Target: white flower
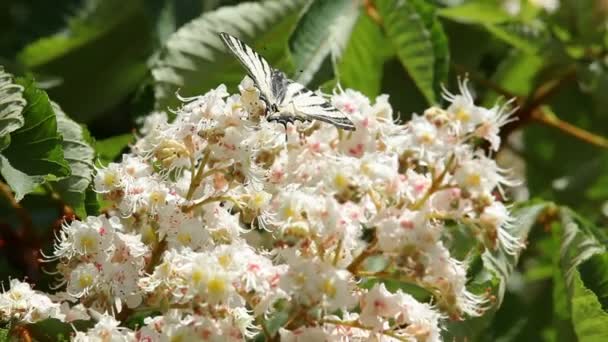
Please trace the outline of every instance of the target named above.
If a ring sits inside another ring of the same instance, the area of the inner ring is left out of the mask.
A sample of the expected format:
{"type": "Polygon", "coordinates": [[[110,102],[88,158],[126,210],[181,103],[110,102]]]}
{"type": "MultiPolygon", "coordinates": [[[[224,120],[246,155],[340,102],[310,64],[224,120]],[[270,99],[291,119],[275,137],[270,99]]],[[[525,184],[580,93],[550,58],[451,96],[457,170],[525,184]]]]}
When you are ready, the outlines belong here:
{"type": "Polygon", "coordinates": [[[29,323],[34,323],[49,318],[56,318],[62,320],[66,317],[60,311],[60,304],[54,302],[46,295],[33,290],[29,284],[12,278],[9,285],[10,289],[0,294],[0,319],[7,321],[15,319],[29,323]]]}
{"type": "Polygon", "coordinates": [[[80,264],[72,271],[68,280],[67,288],[67,292],[73,296],[79,298],[87,294],[90,290],[96,286],[99,279],[100,272],[98,268],[93,264],[89,263],[87,264],[80,264]]]}

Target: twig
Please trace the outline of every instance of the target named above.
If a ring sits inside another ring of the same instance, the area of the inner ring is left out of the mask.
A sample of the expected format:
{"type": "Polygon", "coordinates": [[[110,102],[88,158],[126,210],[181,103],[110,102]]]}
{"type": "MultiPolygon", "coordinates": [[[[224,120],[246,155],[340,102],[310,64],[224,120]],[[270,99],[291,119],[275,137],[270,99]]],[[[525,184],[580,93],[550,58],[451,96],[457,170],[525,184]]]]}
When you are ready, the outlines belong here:
{"type": "Polygon", "coordinates": [[[231,202],[235,205],[240,208],[240,204],[233,198],[228,196],[212,196],[198,201],[192,204],[183,206],[182,209],[183,212],[188,212],[196,208],[204,205],[209,203],[221,201],[227,201],[231,202]]]}
{"type": "Polygon", "coordinates": [[[523,107],[515,112],[516,120],[504,126],[501,130],[500,136],[503,141],[514,131],[526,124],[532,119],[532,113],[539,107],[560,90],[564,86],[576,79],[576,66],[570,66],[557,78],[547,82],[538,87],[532,96],[523,107]]]}
{"type": "Polygon", "coordinates": [[[595,146],[602,148],[608,149],[608,139],[590,132],[560,119],[553,113],[545,109],[538,108],[532,112],[532,119],[548,126],[556,128],[565,133],[595,146]]]}
{"type": "Polygon", "coordinates": [[[366,14],[377,24],[379,25],[383,25],[383,22],[381,17],[375,5],[372,0],[364,0],[363,6],[366,14]]]}
{"type": "Polygon", "coordinates": [[[391,331],[384,330],[376,331],[375,329],[361,325],[358,321],[343,321],[331,319],[322,319],[322,323],[345,326],[365,330],[376,332],[384,335],[389,336],[400,341],[410,341],[410,339],[400,336],[395,333],[391,331]]]}
{"type": "Polygon", "coordinates": [[[348,265],[347,270],[353,274],[356,274],[357,271],[360,265],[360,264],[364,262],[366,258],[374,254],[374,250],[376,246],[377,242],[377,239],[375,235],[373,239],[367,247],[348,265]]]}
{"type": "MultiPolygon", "coordinates": [[[[194,172],[192,172],[191,177],[192,177],[191,181],[186,197],[189,201],[192,197],[196,189],[200,184],[204,176],[204,169],[207,164],[210,157],[209,150],[204,155],[196,172],[194,172]]],[[[194,171],[194,162],[193,164],[193,171],[194,171]]]]}

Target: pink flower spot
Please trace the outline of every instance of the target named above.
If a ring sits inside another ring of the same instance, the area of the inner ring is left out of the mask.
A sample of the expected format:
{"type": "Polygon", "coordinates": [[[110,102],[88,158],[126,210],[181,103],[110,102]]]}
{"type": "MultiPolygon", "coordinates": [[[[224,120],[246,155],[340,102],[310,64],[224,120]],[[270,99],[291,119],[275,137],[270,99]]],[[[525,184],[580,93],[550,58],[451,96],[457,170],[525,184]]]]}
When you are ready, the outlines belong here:
{"type": "Polygon", "coordinates": [[[348,151],[351,155],[359,157],[363,154],[363,144],[359,143],[354,148],[350,148],[348,151]]]}
{"type": "Polygon", "coordinates": [[[407,220],[403,220],[401,221],[400,222],[400,226],[405,229],[413,229],[414,227],[414,225],[412,221],[407,220]]]}
{"type": "Polygon", "coordinates": [[[351,103],[344,103],[342,109],[349,114],[353,113],[356,109],[355,105],[351,103]]]}

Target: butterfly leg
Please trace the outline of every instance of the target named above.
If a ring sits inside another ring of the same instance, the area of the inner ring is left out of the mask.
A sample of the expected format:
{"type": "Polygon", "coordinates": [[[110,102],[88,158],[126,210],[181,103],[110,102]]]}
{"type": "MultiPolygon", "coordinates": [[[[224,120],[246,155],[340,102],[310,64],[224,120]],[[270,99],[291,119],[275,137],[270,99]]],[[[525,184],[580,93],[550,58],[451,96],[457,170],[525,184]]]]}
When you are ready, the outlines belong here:
{"type": "Polygon", "coordinates": [[[272,122],[276,122],[283,125],[285,130],[285,137],[286,143],[288,139],[287,128],[287,124],[289,123],[293,123],[295,118],[291,115],[286,113],[279,113],[277,114],[270,115],[267,117],[267,121],[272,122]]]}

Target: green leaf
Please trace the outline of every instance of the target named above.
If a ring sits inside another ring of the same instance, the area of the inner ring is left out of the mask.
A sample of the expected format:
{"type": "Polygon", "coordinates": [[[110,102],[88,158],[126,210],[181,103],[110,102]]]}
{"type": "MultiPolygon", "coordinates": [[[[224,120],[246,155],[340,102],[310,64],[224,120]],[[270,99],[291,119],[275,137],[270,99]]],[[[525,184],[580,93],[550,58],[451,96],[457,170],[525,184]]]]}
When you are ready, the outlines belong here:
{"type": "MultiPolygon", "coordinates": [[[[525,97],[533,91],[536,84],[536,79],[544,64],[544,60],[539,56],[531,54],[527,54],[519,50],[514,50],[501,61],[496,71],[492,77],[492,81],[511,93],[518,96],[525,97]]],[[[503,96],[502,94],[491,93],[490,96],[485,96],[483,103],[485,107],[490,107],[494,105],[499,98],[503,96]]],[[[501,100],[509,100],[504,98],[501,100]]]]}
{"type": "Polygon", "coordinates": [[[387,57],[390,53],[389,44],[382,32],[381,28],[367,15],[361,15],[357,20],[349,41],[336,67],[337,69],[336,73],[342,86],[346,88],[353,88],[372,98],[379,95],[382,81],[384,63],[387,57]]]}
{"type": "MultiPolygon", "coordinates": [[[[499,306],[502,302],[504,296],[507,281],[517,265],[519,260],[520,254],[512,255],[507,253],[501,249],[494,251],[486,250],[482,255],[482,259],[484,268],[494,273],[500,281],[497,290],[497,302],[499,306]]],[[[512,235],[522,241],[526,241],[528,235],[531,229],[535,224],[540,214],[544,212],[551,204],[547,202],[538,202],[534,201],[527,203],[521,203],[513,210],[512,214],[515,223],[511,231],[512,235]]]]}
{"type": "Polygon", "coordinates": [[[513,20],[513,17],[505,11],[502,3],[498,1],[478,0],[468,1],[456,6],[443,8],[438,10],[438,14],[443,17],[451,20],[463,23],[492,24],[500,23],[513,20]]]}
{"type": "Polygon", "coordinates": [[[449,67],[449,53],[447,39],[441,24],[436,16],[434,7],[420,0],[384,0],[378,2],[378,9],[384,21],[384,28],[402,64],[430,104],[438,102],[438,93],[440,89],[440,84],[446,80],[449,67]]]}
{"type": "Polygon", "coordinates": [[[16,169],[12,166],[7,158],[0,154],[0,173],[7,183],[15,193],[15,199],[18,201],[22,200],[25,195],[34,191],[38,185],[45,183],[45,176],[30,176],[16,169]]]}
{"type": "Polygon", "coordinates": [[[25,47],[18,56],[19,61],[35,74],[55,77],[61,81],[59,85],[48,90],[50,96],[56,101],[69,113],[80,122],[88,121],[118,104],[134,91],[145,77],[147,72],[146,59],[152,53],[153,42],[149,20],[143,5],[143,0],[124,1],[120,0],[88,0],[75,16],[69,19],[67,27],[59,33],[38,40],[25,47]]]}
{"type": "Polygon", "coordinates": [[[71,206],[79,217],[86,217],[85,202],[85,192],[90,184],[93,173],[95,152],[88,142],[88,132],[82,127],[72,120],[63,112],[59,106],[53,103],[53,108],[57,117],[57,123],[58,131],[63,135],[62,148],[63,146],[64,157],[70,166],[71,172],[70,176],[60,180],[51,184],[54,190],[58,192],[65,203],[71,206]]]}
{"type": "Polygon", "coordinates": [[[571,292],[572,320],[578,340],[582,342],[591,341],[604,341],[608,340],[608,313],[603,310],[595,293],[585,287],[581,279],[579,272],[575,271],[572,275],[570,287],[571,292]]]}
{"type": "Polygon", "coordinates": [[[530,54],[539,54],[546,51],[545,50],[549,41],[548,38],[548,34],[543,23],[538,21],[528,23],[516,22],[510,22],[484,25],[485,29],[497,38],[514,47],[530,54]]]}
{"type": "MultiPolygon", "coordinates": [[[[481,317],[470,318],[463,321],[450,321],[444,335],[444,340],[448,341],[480,340],[484,332],[492,322],[493,318],[504,299],[507,281],[512,275],[519,260],[520,254],[511,255],[500,249],[495,251],[486,250],[481,256],[482,267],[478,272],[473,272],[472,279],[467,285],[467,289],[473,293],[486,293],[490,288],[496,297],[496,304],[481,317]]],[[[531,201],[519,203],[513,210],[512,215],[516,223],[512,229],[512,234],[525,242],[531,229],[535,224],[539,216],[552,204],[547,202],[531,201]]]]}
{"type": "Polygon", "coordinates": [[[96,193],[91,185],[90,187],[86,189],[85,194],[85,201],[84,205],[87,217],[88,216],[95,216],[99,215],[100,211],[100,202],[97,196],[97,191],[96,193]]]}
{"type": "Polygon", "coordinates": [[[133,134],[124,134],[101,140],[96,141],[95,145],[95,149],[98,158],[101,163],[105,165],[116,160],[127,147],[130,143],[134,141],[134,137],[133,134]]]}
{"type": "Polygon", "coordinates": [[[57,129],[56,115],[46,93],[36,88],[32,79],[21,79],[17,81],[24,88],[23,96],[27,102],[23,112],[24,125],[11,133],[11,143],[2,153],[0,172],[15,192],[17,201],[22,199],[24,195],[34,190],[36,186],[42,184],[46,180],[55,180],[70,175],[70,169],[62,150],[62,138],[57,129]]]}
{"type": "Polygon", "coordinates": [[[353,0],[313,0],[300,18],[296,27],[289,39],[289,47],[297,73],[295,80],[303,84],[308,84],[313,78],[314,74],[318,71],[326,57],[331,55],[334,64],[339,58],[350,36],[359,13],[359,5],[353,0]]]}
{"type": "Polygon", "coordinates": [[[23,87],[20,85],[13,82],[13,78],[11,74],[5,72],[2,66],[0,66],[0,151],[2,151],[10,142],[9,134],[24,125],[24,119],[22,113],[27,101],[23,97],[23,87]]]}
{"type": "Polygon", "coordinates": [[[242,39],[255,49],[275,67],[279,68],[281,59],[286,64],[285,46],[290,31],[296,20],[296,15],[304,1],[297,0],[286,0],[284,1],[266,1],[258,3],[243,3],[236,6],[225,7],[206,13],[182,27],[169,38],[157,58],[153,63],[151,71],[155,82],[155,94],[157,108],[164,109],[178,104],[175,94],[178,89],[181,95],[186,96],[198,95],[224,82],[233,91],[245,75],[245,72],[233,56],[229,55],[218,35],[222,31],[232,34],[242,39]]]}
{"type": "Polygon", "coordinates": [[[23,113],[25,121],[21,128],[11,133],[11,144],[3,151],[3,155],[8,158],[14,167],[30,175],[52,175],[56,177],[64,177],[69,175],[69,167],[64,158],[61,144],[62,138],[57,129],[56,116],[50,101],[46,93],[35,87],[33,79],[21,79],[17,82],[24,87],[23,97],[28,101],[23,113]]]}
{"type": "Polygon", "coordinates": [[[566,207],[560,209],[561,230],[556,235],[561,240],[560,253],[560,266],[564,277],[569,299],[570,316],[576,334],[579,341],[602,341],[608,339],[608,314],[604,309],[602,303],[606,303],[608,296],[608,259],[606,255],[606,247],[601,241],[605,240],[605,233],[566,207]]]}

